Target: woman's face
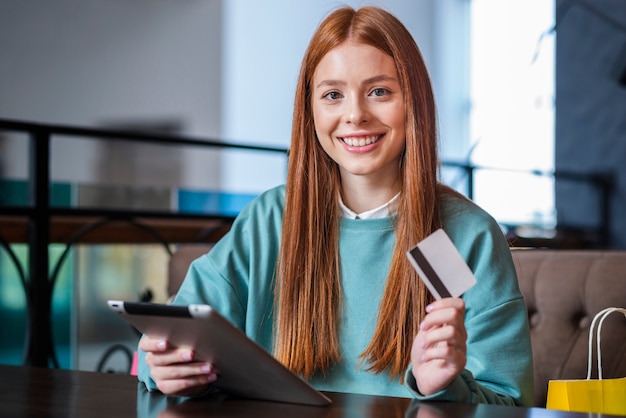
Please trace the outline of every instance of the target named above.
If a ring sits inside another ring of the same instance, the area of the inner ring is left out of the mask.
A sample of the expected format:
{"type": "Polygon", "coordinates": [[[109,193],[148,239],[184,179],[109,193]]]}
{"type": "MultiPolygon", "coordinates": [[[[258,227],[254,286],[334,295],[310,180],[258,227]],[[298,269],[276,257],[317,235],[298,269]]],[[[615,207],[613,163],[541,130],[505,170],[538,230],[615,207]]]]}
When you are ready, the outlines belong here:
{"type": "Polygon", "coordinates": [[[351,177],[360,176],[368,176],[373,180],[394,183],[399,174],[399,160],[405,145],[405,111],[404,100],[393,59],[388,55],[376,48],[365,44],[346,41],[326,54],[318,65],[313,75],[312,84],[313,88],[312,105],[315,128],[318,140],[325,151],[339,166],[341,175],[344,181],[351,177]]]}

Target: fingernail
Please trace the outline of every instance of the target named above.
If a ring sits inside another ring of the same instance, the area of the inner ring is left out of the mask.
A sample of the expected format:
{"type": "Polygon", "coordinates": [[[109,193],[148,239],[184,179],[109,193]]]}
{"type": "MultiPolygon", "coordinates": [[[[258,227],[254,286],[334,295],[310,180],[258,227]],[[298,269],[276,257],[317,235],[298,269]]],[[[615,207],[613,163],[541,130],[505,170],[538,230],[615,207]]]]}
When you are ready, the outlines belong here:
{"type": "Polygon", "coordinates": [[[202,372],[207,374],[211,372],[212,370],[212,368],[210,364],[205,364],[201,366],[201,370],[202,372]]]}
{"type": "Polygon", "coordinates": [[[193,356],[191,352],[187,351],[182,354],[182,359],[185,361],[190,361],[192,360],[193,356]]]}
{"type": "Polygon", "coordinates": [[[427,313],[430,313],[433,309],[433,308],[432,304],[428,304],[430,305],[427,305],[425,309],[427,313]]]}
{"type": "Polygon", "coordinates": [[[157,349],[162,350],[164,350],[166,347],[166,343],[163,341],[159,341],[157,344],[157,349]]]}

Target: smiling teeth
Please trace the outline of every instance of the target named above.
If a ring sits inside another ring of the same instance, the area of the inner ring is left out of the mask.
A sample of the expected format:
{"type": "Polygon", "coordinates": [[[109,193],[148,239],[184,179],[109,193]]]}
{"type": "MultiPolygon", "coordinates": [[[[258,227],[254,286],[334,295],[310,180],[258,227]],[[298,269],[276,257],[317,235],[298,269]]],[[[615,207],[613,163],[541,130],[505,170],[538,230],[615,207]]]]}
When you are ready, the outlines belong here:
{"type": "Polygon", "coordinates": [[[368,137],[354,138],[341,138],[347,145],[355,147],[360,147],[364,146],[369,145],[377,141],[381,136],[366,136],[368,137]]]}

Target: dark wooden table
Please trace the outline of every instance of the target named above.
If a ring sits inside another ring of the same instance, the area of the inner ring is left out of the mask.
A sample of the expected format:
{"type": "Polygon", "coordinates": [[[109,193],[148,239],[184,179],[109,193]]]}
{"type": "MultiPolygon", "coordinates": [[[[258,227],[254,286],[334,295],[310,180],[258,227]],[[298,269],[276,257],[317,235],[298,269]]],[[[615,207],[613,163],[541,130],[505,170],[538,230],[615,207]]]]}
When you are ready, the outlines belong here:
{"type": "MultiPolygon", "coordinates": [[[[538,408],[523,408],[457,403],[420,403],[411,399],[335,393],[325,393],[334,401],[330,407],[319,407],[231,398],[223,395],[199,399],[170,398],[160,394],[147,392],[134,376],[16,366],[0,366],[0,416],[8,418],[43,417],[79,417],[83,418],[102,417],[111,418],[134,417],[247,417],[342,418],[412,417],[419,418],[492,418],[496,417],[525,418],[588,418],[588,414],[569,413],[538,408]]],[[[603,416],[595,414],[594,418],[603,416]]]]}

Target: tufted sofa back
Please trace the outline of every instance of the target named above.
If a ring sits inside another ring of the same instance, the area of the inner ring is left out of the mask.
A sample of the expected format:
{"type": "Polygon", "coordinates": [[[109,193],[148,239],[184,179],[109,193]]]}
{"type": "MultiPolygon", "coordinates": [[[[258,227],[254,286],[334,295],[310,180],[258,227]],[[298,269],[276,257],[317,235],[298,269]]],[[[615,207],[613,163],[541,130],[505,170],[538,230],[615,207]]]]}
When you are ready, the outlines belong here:
{"type": "MultiPolygon", "coordinates": [[[[531,329],[531,337],[534,362],[535,394],[535,406],[545,407],[548,381],[552,379],[563,379],[586,378],[587,372],[588,342],[590,324],[595,314],[608,306],[626,307],[626,251],[515,249],[512,252],[520,286],[527,306],[531,329]]],[[[626,319],[623,315],[613,314],[604,322],[601,339],[603,378],[626,377],[626,319]]],[[[597,377],[595,354],[592,377],[597,377]]]]}
{"type": "MultiPolygon", "coordinates": [[[[609,306],[626,307],[626,252],[611,251],[520,249],[513,249],[512,253],[521,290],[526,301],[531,328],[531,336],[534,361],[535,395],[535,405],[542,407],[546,405],[547,385],[550,379],[585,378],[587,370],[588,339],[590,323],[596,313],[609,306]]],[[[603,377],[626,377],[626,318],[614,313],[604,322],[602,336],[603,377]]],[[[212,249],[211,244],[183,245],[173,254],[169,264],[168,294],[172,295],[177,291],[191,262],[212,249]]]]}
{"type": "Polygon", "coordinates": [[[168,275],[167,292],[169,297],[171,298],[175,295],[183,281],[191,263],[197,258],[209,252],[214,245],[210,243],[199,243],[197,244],[185,244],[178,247],[173,253],[169,261],[168,268],[168,275]]]}

